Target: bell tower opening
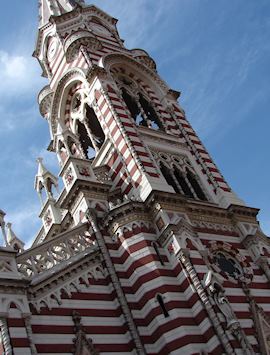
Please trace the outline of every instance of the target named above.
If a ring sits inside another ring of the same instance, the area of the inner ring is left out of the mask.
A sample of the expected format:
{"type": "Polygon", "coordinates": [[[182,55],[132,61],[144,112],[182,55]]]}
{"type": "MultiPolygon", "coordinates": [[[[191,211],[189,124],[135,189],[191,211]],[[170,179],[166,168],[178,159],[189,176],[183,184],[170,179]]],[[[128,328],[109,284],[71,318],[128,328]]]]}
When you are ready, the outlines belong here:
{"type": "Polygon", "coordinates": [[[90,107],[87,103],[85,107],[86,109],[86,115],[87,123],[91,131],[92,138],[95,142],[98,148],[99,149],[100,149],[105,140],[105,136],[103,130],[97,117],[92,107],[90,107]]]}

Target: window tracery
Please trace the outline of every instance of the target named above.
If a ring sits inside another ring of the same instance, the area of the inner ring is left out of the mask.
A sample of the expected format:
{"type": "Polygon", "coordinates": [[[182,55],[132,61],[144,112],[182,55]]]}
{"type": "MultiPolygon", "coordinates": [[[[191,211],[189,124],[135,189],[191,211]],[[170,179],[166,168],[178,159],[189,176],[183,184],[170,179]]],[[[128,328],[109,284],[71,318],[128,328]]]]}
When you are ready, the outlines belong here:
{"type": "Polygon", "coordinates": [[[219,268],[221,270],[226,274],[229,276],[235,278],[233,279],[238,279],[243,275],[243,271],[241,266],[234,257],[224,251],[217,251],[213,256],[213,261],[219,268]]]}
{"type": "Polygon", "coordinates": [[[121,91],[123,99],[130,113],[136,124],[136,125],[151,128],[157,130],[164,130],[163,125],[155,109],[151,103],[149,98],[147,94],[133,81],[130,78],[123,75],[119,75],[116,79],[117,84],[121,91]]]}
{"type": "Polygon", "coordinates": [[[188,197],[206,201],[207,199],[206,194],[205,194],[198,178],[193,170],[191,165],[187,158],[183,156],[175,155],[162,152],[157,153],[152,151],[152,155],[157,162],[160,168],[162,174],[165,179],[169,185],[173,188],[176,193],[182,194],[188,197]]]}
{"type": "MultiPolygon", "coordinates": [[[[96,153],[99,151],[105,140],[105,135],[98,119],[93,108],[89,105],[88,100],[87,94],[84,90],[80,88],[73,95],[70,101],[70,119],[67,126],[70,127],[71,131],[78,136],[79,140],[79,145],[81,146],[83,153],[83,158],[91,159],[95,157],[96,153]]],[[[68,147],[72,155],[77,156],[82,154],[79,150],[77,144],[74,142],[68,142],[68,147]]]]}

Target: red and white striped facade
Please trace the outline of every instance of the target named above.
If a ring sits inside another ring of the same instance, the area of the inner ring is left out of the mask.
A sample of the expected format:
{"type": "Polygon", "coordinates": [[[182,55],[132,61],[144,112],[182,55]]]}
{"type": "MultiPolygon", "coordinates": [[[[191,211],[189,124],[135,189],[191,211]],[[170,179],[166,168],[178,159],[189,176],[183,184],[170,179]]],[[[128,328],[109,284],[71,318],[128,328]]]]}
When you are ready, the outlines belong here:
{"type": "Polygon", "coordinates": [[[86,6],[83,1],[42,0],[40,5],[44,15],[49,3],[52,11],[60,4],[61,11],[43,21],[39,31],[35,53],[50,84],[39,93],[40,112],[48,121],[52,139],[49,149],[57,154],[61,168],[59,175],[63,178],[64,189],[56,201],[50,195],[44,203],[40,216],[44,225],[31,248],[19,254],[9,248],[1,248],[0,253],[0,318],[1,338],[0,353],[18,355],[43,354],[76,355],[103,354],[195,355],[204,354],[270,354],[270,270],[269,265],[270,243],[259,227],[256,217],[258,210],[246,206],[231,190],[188,121],[177,101],[178,93],[170,89],[157,73],[155,63],[145,51],[139,49],[129,50],[124,47],[116,28],[116,20],[94,6],[86,6]],[[139,91],[150,101],[163,127],[163,131],[137,125],[123,99],[120,83],[123,78],[132,82],[132,90],[139,91]],[[105,135],[105,141],[92,159],[87,159],[80,144],[76,119],[84,124],[85,104],[93,109],[105,135]],[[161,161],[172,171],[176,165],[181,169],[192,171],[207,199],[192,198],[176,192],[161,171],[161,161]],[[74,105],[76,98],[80,97],[79,107],[74,105]],[[65,12],[64,2],[71,7],[65,12]]]}

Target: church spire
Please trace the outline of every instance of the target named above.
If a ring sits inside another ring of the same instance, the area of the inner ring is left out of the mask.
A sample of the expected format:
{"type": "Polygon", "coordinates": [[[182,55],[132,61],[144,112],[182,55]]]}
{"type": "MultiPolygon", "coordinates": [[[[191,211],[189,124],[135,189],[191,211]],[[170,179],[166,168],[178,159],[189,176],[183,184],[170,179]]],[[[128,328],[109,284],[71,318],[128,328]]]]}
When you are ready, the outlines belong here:
{"type": "Polygon", "coordinates": [[[85,5],[85,1],[83,0],[39,0],[39,27],[41,27],[46,24],[51,16],[59,16],[64,13],[72,11],[77,5],[81,5],[81,6],[85,5]]]}

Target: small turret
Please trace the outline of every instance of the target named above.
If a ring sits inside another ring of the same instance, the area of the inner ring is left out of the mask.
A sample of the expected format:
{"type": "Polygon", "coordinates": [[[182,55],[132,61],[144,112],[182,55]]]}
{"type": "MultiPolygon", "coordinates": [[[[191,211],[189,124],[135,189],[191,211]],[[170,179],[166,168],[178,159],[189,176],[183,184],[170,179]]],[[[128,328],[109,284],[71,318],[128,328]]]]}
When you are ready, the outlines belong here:
{"type": "Polygon", "coordinates": [[[47,197],[47,201],[49,199],[53,199],[52,185],[53,187],[54,185],[57,190],[58,188],[58,181],[57,177],[47,170],[43,163],[43,159],[42,158],[38,158],[37,160],[38,164],[38,172],[35,178],[35,190],[37,191],[41,201],[42,205],[44,205],[44,202],[42,196],[42,190],[44,189],[46,193],[47,197]]]}
{"type": "Polygon", "coordinates": [[[24,250],[24,245],[25,245],[16,235],[12,229],[12,225],[11,223],[7,223],[7,241],[8,245],[14,249],[15,251],[20,252],[24,250]]]}

